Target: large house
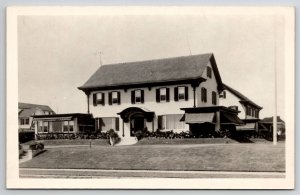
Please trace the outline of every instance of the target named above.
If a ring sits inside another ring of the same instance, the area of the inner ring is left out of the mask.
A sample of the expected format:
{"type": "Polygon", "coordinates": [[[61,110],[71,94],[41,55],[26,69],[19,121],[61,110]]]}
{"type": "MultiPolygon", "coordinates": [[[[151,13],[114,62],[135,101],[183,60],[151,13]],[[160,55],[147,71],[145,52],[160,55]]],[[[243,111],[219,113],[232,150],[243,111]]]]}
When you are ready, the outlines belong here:
{"type": "Polygon", "coordinates": [[[136,131],[146,129],[152,132],[158,129],[163,130],[172,130],[176,132],[190,130],[194,131],[209,130],[217,131],[223,128],[233,128],[237,125],[244,124],[236,115],[240,112],[234,109],[219,105],[219,95],[223,90],[223,85],[214,55],[210,53],[209,54],[193,55],[180,57],[124,63],[105,65],[101,66],[87,81],[83,86],[79,87],[80,90],[84,91],[87,97],[87,107],[88,113],[92,113],[96,120],[96,129],[103,131],[113,129],[117,131],[120,137],[133,137],[136,131]]]}
{"type": "Polygon", "coordinates": [[[30,131],[34,132],[34,128],[33,117],[35,115],[47,115],[54,114],[54,112],[49,106],[45,105],[31,104],[27,103],[23,103],[19,102],[18,105],[18,124],[19,132],[30,131]]]}
{"type": "Polygon", "coordinates": [[[224,89],[222,93],[220,95],[220,105],[227,107],[229,107],[239,111],[238,116],[245,124],[236,127],[237,130],[250,131],[257,131],[262,128],[258,122],[260,121],[259,117],[259,113],[262,108],[247,97],[235,89],[223,83],[224,89]]]}

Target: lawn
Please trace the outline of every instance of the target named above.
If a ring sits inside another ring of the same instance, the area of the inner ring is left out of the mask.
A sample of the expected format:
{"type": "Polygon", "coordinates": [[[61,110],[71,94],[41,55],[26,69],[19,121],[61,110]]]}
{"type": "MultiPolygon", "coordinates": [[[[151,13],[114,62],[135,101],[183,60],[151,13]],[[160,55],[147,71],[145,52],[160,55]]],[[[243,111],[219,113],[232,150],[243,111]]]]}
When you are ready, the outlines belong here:
{"type": "Polygon", "coordinates": [[[64,169],[68,168],[99,169],[107,169],[112,170],[117,169],[152,170],[185,170],[241,171],[276,171],[281,172],[285,171],[285,153],[284,142],[274,146],[270,143],[266,144],[228,144],[168,145],[140,145],[112,147],[108,146],[95,146],[91,148],[58,148],[48,149],[47,151],[27,162],[20,164],[21,168],[41,168],[64,169]]]}

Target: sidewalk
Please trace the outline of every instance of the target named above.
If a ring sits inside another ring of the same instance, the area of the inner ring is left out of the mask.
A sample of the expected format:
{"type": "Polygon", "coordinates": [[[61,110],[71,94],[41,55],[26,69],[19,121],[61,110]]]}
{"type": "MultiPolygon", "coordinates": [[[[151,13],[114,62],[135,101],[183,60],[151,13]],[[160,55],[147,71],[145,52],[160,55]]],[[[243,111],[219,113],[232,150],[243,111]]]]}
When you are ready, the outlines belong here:
{"type": "Polygon", "coordinates": [[[20,177],[23,178],[121,178],[135,178],[139,177],[146,178],[285,178],[285,172],[244,172],[206,171],[168,171],[146,170],[104,170],[82,169],[46,169],[24,168],[20,168],[20,177]]]}

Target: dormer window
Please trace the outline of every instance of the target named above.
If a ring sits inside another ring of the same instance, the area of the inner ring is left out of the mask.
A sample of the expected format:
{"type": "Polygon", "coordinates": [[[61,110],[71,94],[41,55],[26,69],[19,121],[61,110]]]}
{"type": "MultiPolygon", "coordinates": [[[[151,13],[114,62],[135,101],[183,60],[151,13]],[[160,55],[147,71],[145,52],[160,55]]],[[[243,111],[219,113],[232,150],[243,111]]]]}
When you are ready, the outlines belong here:
{"type": "Polygon", "coordinates": [[[140,103],[144,103],[144,90],[134,90],[132,91],[131,92],[131,98],[132,104],[140,103]]]}
{"type": "Polygon", "coordinates": [[[156,101],[159,102],[169,102],[170,98],[169,97],[169,88],[158,88],[160,89],[156,89],[156,101]]]}
{"type": "Polygon", "coordinates": [[[104,93],[100,92],[98,93],[93,94],[93,105],[96,106],[99,104],[101,105],[105,105],[105,98],[104,93]]]}
{"type": "Polygon", "coordinates": [[[207,76],[208,78],[212,78],[212,72],[211,67],[207,67],[207,76]]]}
{"type": "Polygon", "coordinates": [[[188,87],[186,86],[181,86],[179,87],[175,87],[174,90],[174,100],[177,101],[184,100],[188,100],[188,87]]]}
{"type": "Polygon", "coordinates": [[[118,104],[122,103],[121,102],[120,93],[119,91],[112,91],[114,92],[109,92],[109,105],[118,104]]]}

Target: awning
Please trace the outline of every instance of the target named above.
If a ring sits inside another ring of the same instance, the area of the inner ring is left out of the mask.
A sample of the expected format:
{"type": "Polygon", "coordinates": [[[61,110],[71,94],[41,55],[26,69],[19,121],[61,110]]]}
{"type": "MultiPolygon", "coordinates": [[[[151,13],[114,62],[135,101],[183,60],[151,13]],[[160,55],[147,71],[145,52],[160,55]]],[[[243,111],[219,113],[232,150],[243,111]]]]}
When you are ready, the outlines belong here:
{"type": "Polygon", "coordinates": [[[71,121],[72,119],[71,115],[70,117],[58,117],[60,118],[55,117],[51,118],[52,117],[44,118],[34,118],[33,121],[37,121],[52,122],[67,121],[71,121]]]}
{"type": "Polygon", "coordinates": [[[220,115],[220,121],[221,125],[231,124],[240,125],[244,124],[244,123],[241,119],[240,120],[236,114],[232,114],[227,112],[221,112],[220,115]]]}
{"type": "Polygon", "coordinates": [[[256,130],[255,123],[246,123],[245,125],[237,126],[236,129],[239,130],[256,130]]]}
{"type": "Polygon", "coordinates": [[[210,123],[214,123],[213,121],[215,114],[213,113],[186,113],[185,116],[185,123],[190,124],[195,124],[208,123],[206,122],[210,123]]]}

